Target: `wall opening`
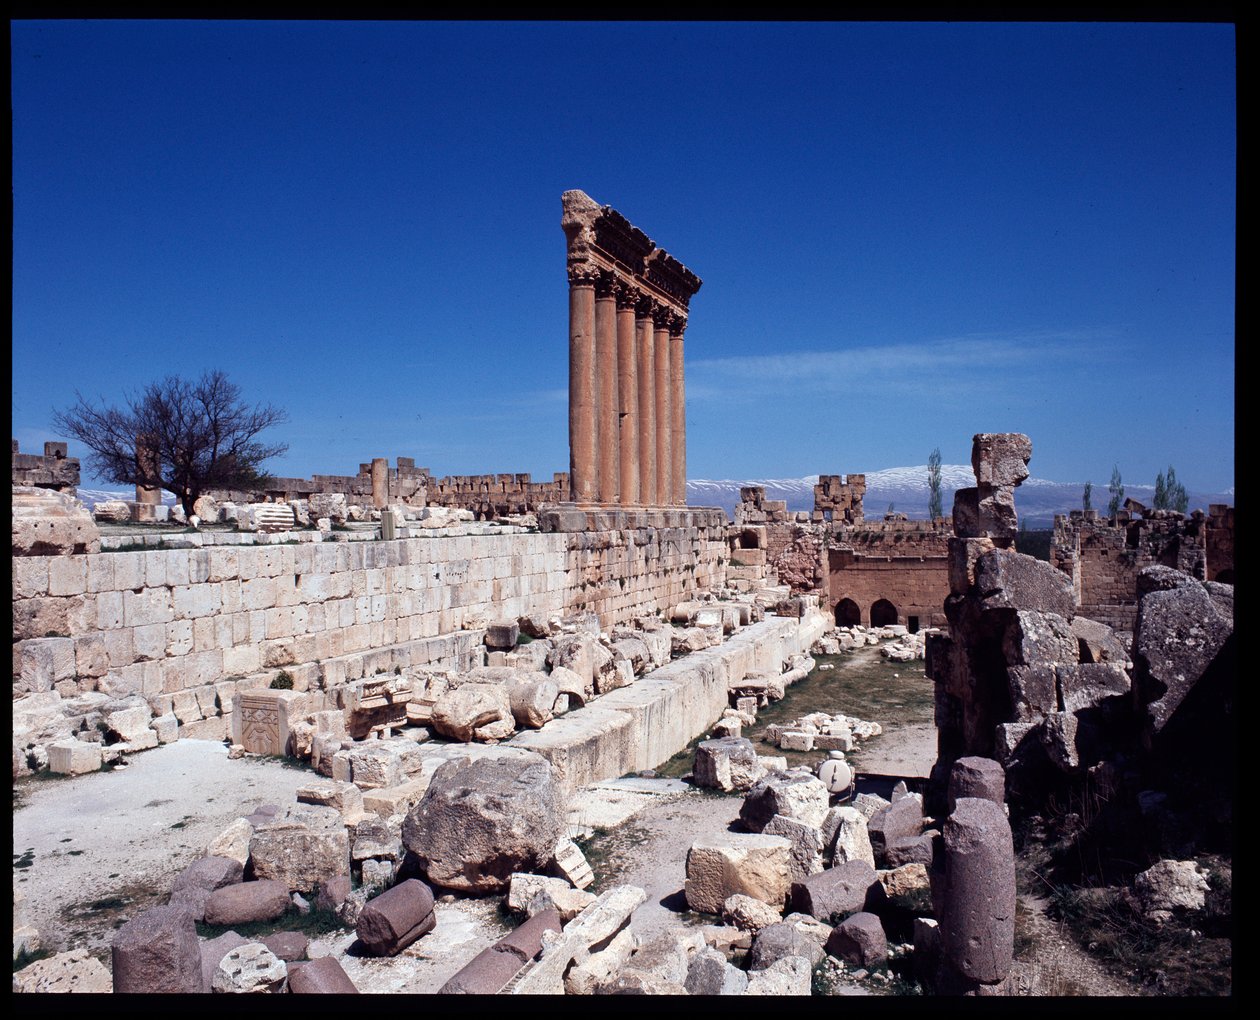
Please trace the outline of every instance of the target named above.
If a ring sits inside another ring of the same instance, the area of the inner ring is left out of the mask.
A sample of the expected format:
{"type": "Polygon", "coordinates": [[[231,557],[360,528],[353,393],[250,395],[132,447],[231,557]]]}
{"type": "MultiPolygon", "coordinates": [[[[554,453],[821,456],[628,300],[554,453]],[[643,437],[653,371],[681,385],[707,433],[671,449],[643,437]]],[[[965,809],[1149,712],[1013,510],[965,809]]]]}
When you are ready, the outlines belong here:
{"type": "Polygon", "coordinates": [[[837,626],[848,627],[860,625],[861,619],[860,607],[851,599],[846,598],[839,601],[835,607],[835,621],[837,626]]]}
{"type": "Polygon", "coordinates": [[[871,627],[880,627],[892,625],[898,623],[898,612],[895,606],[889,601],[885,599],[879,599],[871,606],[871,627]]]}
{"type": "Polygon", "coordinates": [[[920,626],[920,621],[918,616],[913,615],[908,617],[907,623],[908,631],[911,633],[918,633],[920,626]]]}

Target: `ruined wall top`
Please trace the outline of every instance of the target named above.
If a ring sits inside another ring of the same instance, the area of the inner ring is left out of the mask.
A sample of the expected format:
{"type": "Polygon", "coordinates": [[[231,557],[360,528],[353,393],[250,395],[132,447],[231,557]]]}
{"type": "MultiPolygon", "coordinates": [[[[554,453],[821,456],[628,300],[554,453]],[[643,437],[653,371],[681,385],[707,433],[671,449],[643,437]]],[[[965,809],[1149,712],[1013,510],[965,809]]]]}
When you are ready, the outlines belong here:
{"type": "Polygon", "coordinates": [[[690,299],[702,285],[701,279],[610,206],[598,204],[581,190],[569,190],[562,194],[562,225],[568,244],[567,259],[570,279],[592,278],[602,272],[628,277],[644,293],[685,318],[690,299]]]}
{"type": "Polygon", "coordinates": [[[45,442],[43,455],[20,453],[18,439],[12,439],[12,484],[18,486],[33,486],[73,494],[80,483],[80,460],[68,456],[68,448],[66,442],[45,442]]]}

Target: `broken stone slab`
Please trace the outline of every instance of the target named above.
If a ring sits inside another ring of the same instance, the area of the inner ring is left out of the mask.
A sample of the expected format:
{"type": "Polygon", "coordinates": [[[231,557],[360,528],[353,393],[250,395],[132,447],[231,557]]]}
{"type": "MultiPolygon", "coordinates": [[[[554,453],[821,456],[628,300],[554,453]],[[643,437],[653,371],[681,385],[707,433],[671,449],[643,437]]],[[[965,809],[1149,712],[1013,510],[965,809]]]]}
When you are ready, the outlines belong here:
{"type": "Polygon", "coordinates": [[[432,776],[421,776],[397,784],[364,792],[362,796],[363,810],[384,820],[400,814],[405,815],[415,804],[419,802],[428,788],[432,776]]]}
{"type": "Polygon", "coordinates": [[[586,858],[573,840],[564,835],[557,843],[555,850],[555,870],[577,889],[586,889],[594,882],[593,871],[586,858]]]}
{"type": "Polygon", "coordinates": [[[265,879],[226,886],[212,892],[205,902],[205,923],[216,926],[229,926],[272,920],[284,914],[290,906],[289,889],[285,883],[265,879]]]}
{"type": "Polygon", "coordinates": [[[548,678],[537,681],[524,683],[513,686],[509,692],[510,709],[516,725],[524,728],[539,729],[553,718],[556,701],[560,693],[558,686],[548,678]]]}
{"type": "Polygon", "coordinates": [[[859,912],[846,919],[834,928],[826,946],[827,953],[838,958],[863,967],[879,966],[888,959],[888,942],[879,917],[870,912],[859,912]]]}
{"type": "Polygon", "coordinates": [[[102,764],[102,749],[100,744],[72,739],[55,741],[47,746],[48,762],[49,771],[59,774],[78,775],[99,771],[102,764]]]}
{"type": "Polygon", "coordinates": [[[727,737],[721,739],[702,741],[697,746],[693,763],[693,779],[697,785],[726,791],[747,790],[765,776],[765,770],[760,763],[752,742],[746,738],[727,737]]]}
{"type": "Polygon", "coordinates": [[[875,910],[883,903],[884,895],[874,868],[864,860],[851,860],[793,883],[790,890],[792,909],[831,924],[833,917],[865,909],[875,910]]]}
{"type": "Polygon", "coordinates": [[[12,989],[13,993],[109,993],[113,991],[113,981],[109,970],[99,961],[89,955],[86,949],[81,948],[60,953],[45,959],[37,960],[13,974],[12,989]]]}
{"type": "Polygon", "coordinates": [[[904,797],[875,813],[868,821],[868,833],[876,859],[881,860],[889,845],[898,839],[918,837],[922,829],[923,821],[921,802],[912,797],[904,797]]]}
{"type": "Polygon", "coordinates": [[[1038,722],[1047,715],[1058,710],[1058,691],[1055,665],[1047,663],[1034,665],[1012,666],[1007,668],[1006,672],[1011,704],[1015,722],[1038,722]]]}
{"type": "Polygon", "coordinates": [[[432,889],[419,879],[409,879],[368,901],[359,916],[356,926],[356,933],[366,949],[372,956],[394,956],[436,927],[432,889]]]}
{"type": "Polygon", "coordinates": [[[1129,651],[1128,642],[1122,640],[1112,628],[1102,623],[1088,619],[1082,616],[1076,616],[1070,623],[1071,634],[1078,640],[1078,660],[1083,663],[1101,663],[1106,662],[1124,666],[1129,665],[1129,651]]]}
{"type": "Polygon", "coordinates": [[[976,797],[989,800],[999,804],[1005,804],[1005,771],[999,762],[988,758],[971,756],[958,759],[951,767],[947,796],[948,809],[951,813],[958,798],[965,797],[976,797]]]}
{"type": "Polygon", "coordinates": [[[544,944],[541,958],[512,990],[513,994],[561,994],[565,991],[564,976],[575,963],[579,965],[626,927],[631,914],[647,898],[644,889],[632,886],[617,886],[600,895],[596,901],[571,922],[551,941],[544,944]]]}
{"type": "Polygon", "coordinates": [[[504,739],[516,731],[508,688],[497,684],[470,683],[448,691],[437,699],[432,708],[432,726],[441,735],[463,742],[491,739],[504,739]]]}
{"type": "Polygon", "coordinates": [[[832,862],[837,865],[853,860],[864,860],[874,869],[875,859],[869,835],[867,818],[856,807],[842,805],[830,809],[821,827],[824,843],[824,853],[830,853],[832,862]]]}
{"type": "Polygon", "coordinates": [[[1004,631],[1002,639],[1002,651],[1008,665],[1034,665],[1048,663],[1074,663],[1078,660],[1079,644],[1067,619],[1057,614],[1017,609],[1004,631]]]}
{"type": "Polygon", "coordinates": [[[213,978],[219,963],[228,952],[245,945],[250,941],[236,932],[230,930],[217,937],[200,943],[201,965],[204,992],[210,992],[213,978]]]}
{"type": "Polygon", "coordinates": [[[935,841],[939,834],[936,830],[930,829],[917,836],[911,837],[902,837],[894,840],[886,848],[884,857],[888,868],[893,869],[912,863],[932,865],[935,852],[935,841]]]}
{"type": "Polygon", "coordinates": [[[295,994],[358,994],[358,989],[335,957],[326,956],[312,961],[292,964],[288,966],[289,992],[295,994]]]}
{"type": "Polygon", "coordinates": [[[830,806],[830,795],[825,785],[816,777],[800,772],[771,772],[753,785],[746,796],[739,815],[742,824],[750,831],[760,832],[776,814],[795,819],[811,826],[820,827],[830,806]]]}
{"type": "Polygon", "coordinates": [[[742,931],[755,933],[768,926],[782,921],[782,908],[743,894],[734,894],[723,902],[721,914],[724,921],[742,931]]]}
{"type": "Polygon", "coordinates": [[[246,818],[239,818],[234,821],[207,845],[206,856],[228,858],[236,861],[244,868],[249,858],[249,847],[253,832],[253,825],[246,818]]]}
{"type": "Polygon", "coordinates": [[[891,906],[911,914],[926,915],[932,913],[932,895],[928,867],[918,862],[901,865],[897,868],[881,870],[876,873],[883,890],[886,902],[891,906]]]}
{"type": "Polygon", "coordinates": [[[217,993],[276,993],[284,990],[287,980],[287,968],[284,962],[276,957],[267,947],[258,942],[251,942],[230,950],[220,960],[211,979],[211,991],[217,993]]]}
{"type": "Polygon", "coordinates": [[[298,932],[290,931],[280,931],[258,940],[279,959],[287,963],[301,961],[305,958],[309,944],[308,937],[298,932]]]}
{"type": "Polygon", "coordinates": [[[953,968],[968,979],[991,985],[1007,977],[1013,957],[1016,885],[1013,843],[1010,826],[1004,810],[992,801],[978,798],[959,798],[943,829],[943,865],[942,900],[938,913],[944,956],[953,968]]]}
{"type": "Polygon", "coordinates": [[[348,825],[356,821],[364,814],[363,791],[352,782],[317,781],[300,787],[296,793],[296,800],[300,803],[329,807],[336,809],[348,825]]]}
{"type": "Polygon", "coordinates": [[[576,889],[566,880],[547,876],[517,873],[511,876],[505,903],[510,909],[524,913],[531,917],[549,910],[556,910],[562,922],[569,922],[597,898],[592,894],[576,889]]]}
{"type": "Polygon", "coordinates": [[[996,549],[979,557],[975,565],[975,591],[983,610],[1010,609],[1054,614],[1069,620],[1075,615],[1075,602],[1069,576],[1048,563],[1023,554],[1001,549],[996,549]]]}
{"type": "MultiPolygon", "coordinates": [[[[199,993],[203,991],[200,947],[193,918],[188,912],[177,907],[163,906],[144,911],[128,922],[115,934],[111,946],[113,991],[123,993],[199,993]]],[[[232,886],[218,891],[225,894],[238,887],[232,886]]]]}
{"type": "Polygon", "coordinates": [[[1056,666],[1055,671],[1064,711],[1073,712],[1098,705],[1110,698],[1119,697],[1127,701],[1131,691],[1129,675],[1121,665],[1112,663],[1062,665],[1056,666]]]}
{"type": "Polygon", "coordinates": [[[100,531],[85,506],[72,495],[33,486],[12,486],[12,556],[57,556],[100,552],[100,531]]]}
{"type": "Polygon", "coordinates": [[[732,834],[698,840],[691,845],[686,858],[685,895],[690,909],[719,915],[727,898],[739,892],[775,906],[783,906],[791,884],[791,841],[779,836],[732,834]]]}
{"type": "Polygon", "coordinates": [[[417,856],[430,881],[447,889],[485,894],[504,891],[513,872],[545,871],[553,860],[556,845],[564,830],[564,796],[549,762],[536,754],[476,759],[457,758],[438,767],[423,798],[408,813],[403,830],[403,843],[417,856]]]}
{"type": "Polygon", "coordinates": [[[722,953],[707,946],[691,958],[684,984],[686,991],[692,995],[742,995],[747,991],[749,975],[731,964],[722,953]]]}
{"type": "Polygon", "coordinates": [[[315,889],[323,879],[350,872],[350,850],[348,834],[339,811],[335,808],[294,803],[271,821],[255,825],[250,844],[250,858],[255,876],[260,879],[272,879],[284,883],[290,891],[306,892],[315,889]]]}
{"type": "Polygon", "coordinates": [[[777,996],[807,996],[811,994],[812,966],[808,959],[798,956],[788,956],[778,960],[766,968],[749,973],[746,995],[777,996]]]}
{"type": "Polygon", "coordinates": [[[360,863],[370,859],[376,859],[394,862],[402,860],[404,852],[400,829],[395,829],[384,819],[378,816],[367,816],[356,822],[350,830],[352,837],[350,856],[353,862],[360,863]]]}
{"type": "Polygon", "coordinates": [[[764,827],[763,834],[783,836],[789,840],[792,845],[790,864],[792,880],[797,881],[823,870],[823,860],[824,838],[820,827],[805,824],[799,820],[776,814],[764,827]]]}
{"type": "Polygon", "coordinates": [[[691,957],[704,948],[703,938],[697,931],[663,931],[639,944],[611,985],[601,986],[597,993],[622,990],[644,990],[654,987],[684,987],[691,957]]]}

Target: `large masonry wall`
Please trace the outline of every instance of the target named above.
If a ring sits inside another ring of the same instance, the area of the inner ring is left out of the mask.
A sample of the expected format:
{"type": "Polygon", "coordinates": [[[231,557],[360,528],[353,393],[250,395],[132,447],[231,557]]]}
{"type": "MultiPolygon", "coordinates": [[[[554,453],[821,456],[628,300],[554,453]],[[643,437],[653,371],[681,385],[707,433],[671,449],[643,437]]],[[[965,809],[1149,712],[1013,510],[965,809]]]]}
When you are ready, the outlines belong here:
{"type": "Polygon", "coordinates": [[[101,687],[113,694],[169,694],[289,666],[302,687],[329,687],[383,667],[430,663],[463,669],[481,637],[466,632],[531,613],[597,612],[604,626],[667,607],[721,581],[726,553],[722,527],[697,526],[587,533],[434,536],[390,541],[336,542],[19,557],[13,558],[14,694],[55,688],[65,697],[101,687]]]}

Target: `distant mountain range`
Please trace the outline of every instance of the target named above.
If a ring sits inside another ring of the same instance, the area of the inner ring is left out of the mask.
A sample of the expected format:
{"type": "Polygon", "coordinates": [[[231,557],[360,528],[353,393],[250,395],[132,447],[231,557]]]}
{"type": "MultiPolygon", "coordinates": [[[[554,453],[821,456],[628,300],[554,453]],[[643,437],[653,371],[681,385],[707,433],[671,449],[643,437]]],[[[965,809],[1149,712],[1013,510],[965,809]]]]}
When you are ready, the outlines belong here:
{"type": "MultiPolygon", "coordinates": [[[[863,506],[867,519],[880,519],[890,506],[912,519],[927,519],[929,497],[927,466],[888,468],[866,474],[867,489],[863,506]]],[[[721,507],[730,518],[739,500],[739,491],[742,486],[763,485],[768,499],[787,501],[789,511],[810,511],[813,507],[813,488],[819,476],[813,475],[794,479],[717,480],[693,479],[687,482],[688,503],[693,506],[721,507]]],[[[1015,500],[1021,519],[1031,528],[1051,528],[1054,515],[1081,508],[1082,482],[1056,482],[1028,477],[1016,491],[1015,500]]],[[[954,490],[975,485],[974,473],[970,465],[942,465],[942,504],[947,515],[951,512],[954,490]]],[[[1221,493],[1189,491],[1190,509],[1206,509],[1212,503],[1234,504],[1233,487],[1221,493]]],[[[120,491],[80,488],[77,496],[90,508],[102,500],[134,499],[134,490],[120,491]]],[[[1125,484],[1125,495],[1151,506],[1155,495],[1153,485],[1125,484]]],[[[1106,485],[1093,485],[1092,500],[1094,508],[1105,511],[1109,497],[1106,485]]],[[[163,492],[163,504],[175,505],[173,494],[163,492]]]]}
{"type": "MultiPolygon", "coordinates": [[[[924,466],[900,467],[865,473],[867,490],[863,499],[866,519],[880,519],[890,506],[912,519],[927,519],[929,498],[928,469],[924,466]]],[[[687,484],[689,505],[722,507],[730,517],[739,501],[739,490],[742,486],[759,485],[765,487],[766,499],[787,500],[788,510],[813,510],[813,488],[818,480],[817,474],[796,479],[723,480],[692,479],[687,484]]],[[[1021,520],[1033,529],[1052,528],[1054,515],[1081,508],[1084,482],[1057,482],[1030,477],[1015,492],[1015,504],[1021,520]]],[[[955,489],[974,486],[975,478],[971,465],[941,465],[942,501],[946,515],[950,515],[955,489]]],[[[1206,509],[1213,503],[1234,504],[1234,491],[1232,487],[1224,492],[1211,493],[1188,491],[1190,509],[1206,509]]],[[[1154,485],[1125,484],[1125,495],[1150,506],[1154,499],[1154,485]]],[[[1092,490],[1093,508],[1105,511],[1109,498],[1106,486],[1095,483],[1092,490]]]]}

